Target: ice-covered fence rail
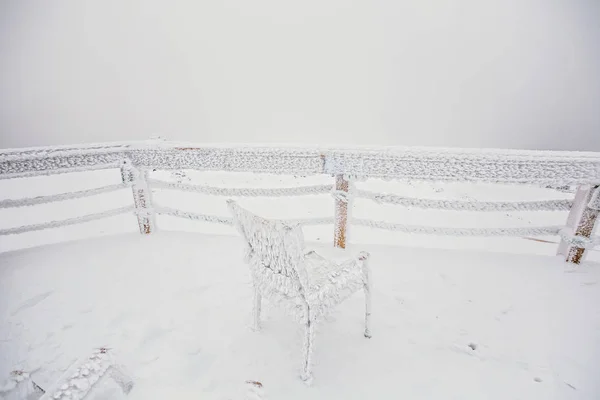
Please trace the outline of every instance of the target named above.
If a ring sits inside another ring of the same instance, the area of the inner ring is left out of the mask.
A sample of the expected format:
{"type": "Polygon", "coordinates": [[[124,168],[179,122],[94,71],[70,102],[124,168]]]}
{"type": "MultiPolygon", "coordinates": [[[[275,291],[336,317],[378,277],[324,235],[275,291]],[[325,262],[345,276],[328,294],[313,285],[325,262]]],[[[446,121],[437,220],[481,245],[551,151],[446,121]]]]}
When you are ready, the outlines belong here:
{"type": "Polygon", "coordinates": [[[331,192],[331,185],[318,185],[282,188],[231,188],[196,185],[170,182],[153,179],[149,179],[148,184],[155,188],[159,188],[199,193],[210,195],[225,196],[256,197],[264,197],[296,196],[322,194],[331,192]]]}
{"type": "Polygon", "coordinates": [[[23,226],[5,229],[0,230],[0,236],[22,233],[66,226],[78,224],[111,217],[128,213],[132,213],[136,210],[134,206],[126,206],[97,213],[89,214],[83,216],[37,224],[23,226]]]}
{"type": "Polygon", "coordinates": [[[128,183],[121,183],[119,184],[109,185],[101,187],[79,191],[56,194],[52,195],[32,197],[33,198],[11,199],[0,200],[0,208],[10,208],[31,206],[35,205],[67,200],[82,198],[117,191],[132,186],[128,183]]]}
{"type": "Polygon", "coordinates": [[[505,150],[398,148],[372,148],[368,149],[301,147],[278,148],[274,147],[233,147],[203,146],[165,142],[152,145],[146,144],[131,148],[128,153],[134,164],[148,168],[171,169],[191,169],[217,171],[234,171],[304,175],[318,174],[343,175],[370,178],[433,181],[457,181],[530,184],[543,185],[571,185],[600,183],[600,153],[505,150]]]}
{"type": "Polygon", "coordinates": [[[575,247],[583,249],[592,249],[595,247],[600,245],[600,236],[588,236],[590,237],[575,235],[572,230],[568,228],[564,228],[559,231],[559,235],[561,238],[561,240],[575,247]]]}
{"type": "Polygon", "coordinates": [[[137,168],[160,169],[191,169],[211,171],[235,171],[300,175],[326,174],[389,179],[435,181],[457,181],[530,184],[541,185],[575,185],[600,183],[600,153],[473,149],[399,148],[352,148],[296,147],[204,146],[163,142],[156,143],[140,142],[74,147],[48,148],[0,151],[0,178],[9,178],[105,168],[118,167],[124,159],[129,159],[137,168]]]}
{"type": "MultiPolygon", "coordinates": [[[[189,212],[171,208],[157,206],[154,210],[159,215],[164,215],[198,221],[225,224],[223,225],[233,226],[233,222],[232,218],[189,212]]],[[[326,217],[322,218],[291,219],[284,219],[283,221],[289,224],[298,224],[303,226],[314,225],[321,225],[332,224],[335,220],[331,217],[326,217]]]]}
{"type": "Polygon", "coordinates": [[[452,236],[473,237],[477,236],[486,237],[508,237],[512,236],[516,237],[533,236],[554,236],[558,234],[562,227],[558,226],[506,228],[463,228],[435,227],[415,225],[409,225],[366,219],[355,218],[350,221],[355,225],[413,234],[423,234],[452,236]]]}
{"type": "Polygon", "coordinates": [[[385,193],[380,193],[364,190],[357,190],[353,193],[356,197],[369,199],[379,203],[392,204],[425,209],[433,209],[459,211],[495,212],[518,211],[568,211],[574,202],[570,200],[524,201],[526,202],[496,202],[468,201],[437,199],[426,199],[406,197],[385,193]]]}
{"type": "Polygon", "coordinates": [[[177,209],[166,207],[156,206],[154,210],[156,214],[169,216],[198,221],[225,224],[223,225],[233,226],[233,222],[232,218],[197,213],[189,212],[177,209]]]}
{"type": "MultiPolygon", "coordinates": [[[[192,169],[204,171],[229,171],[305,175],[326,174],[336,176],[336,182],[349,182],[350,178],[374,178],[429,181],[506,183],[557,187],[569,185],[590,186],[585,195],[570,210],[570,220],[581,220],[580,216],[575,210],[585,209],[591,190],[600,185],[600,153],[473,149],[395,148],[331,148],[309,147],[203,146],[164,142],[131,142],[125,143],[0,151],[0,179],[129,166],[139,173],[133,183],[141,187],[146,185],[146,174],[149,169],[192,169]]],[[[564,200],[529,202],[489,202],[479,203],[405,198],[398,196],[363,191],[358,194],[378,201],[427,208],[454,209],[460,211],[513,211],[566,210],[572,203],[564,200]]],[[[382,221],[351,219],[354,224],[408,232],[468,236],[525,236],[554,235],[558,233],[558,227],[520,228],[470,229],[441,228],[395,224],[382,221]]],[[[157,181],[156,186],[210,194],[236,196],[275,196],[325,193],[330,190],[326,185],[300,188],[246,189],[217,188],[157,181]]],[[[222,217],[212,216],[162,208],[162,213],[185,218],[226,223],[222,217]]],[[[343,207],[353,194],[335,185],[336,208],[343,207]]],[[[150,215],[154,210],[149,193],[147,205],[136,210],[138,216],[150,215]]],[[[0,231],[12,233],[25,229],[53,227],[57,222],[0,231]]],[[[587,225],[592,226],[597,212],[593,209],[590,217],[586,217],[587,225]]],[[[311,223],[331,223],[331,218],[313,219],[311,223]]],[[[70,224],[83,219],[65,220],[70,224]]],[[[309,220],[295,221],[306,225],[309,220]]],[[[24,199],[30,202],[42,200],[24,199]]],[[[140,191],[134,189],[134,195],[140,191]]]]}
{"type": "Polygon", "coordinates": [[[115,168],[119,168],[128,156],[126,152],[130,149],[130,145],[120,144],[112,145],[95,145],[75,147],[54,147],[34,149],[12,149],[0,151],[0,179],[4,179],[47,175],[72,172],[79,172],[115,168]]]}
{"type": "Polygon", "coordinates": [[[222,171],[268,173],[298,175],[311,175],[323,173],[324,159],[322,153],[317,149],[277,148],[273,147],[257,148],[247,146],[241,147],[202,147],[187,145],[180,146],[167,143],[162,143],[144,148],[139,148],[130,152],[133,164],[147,168],[168,169],[191,169],[207,171],[222,171]]]}
{"type": "Polygon", "coordinates": [[[467,182],[510,183],[545,185],[562,185],[596,183],[600,182],[600,154],[588,152],[562,152],[540,151],[474,149],[398,148],[390,149],[358,150],[336,150],[325,153],[325,171],[334,174],[341,174],[353,176],[389,179],[403,179],[425,181],[467,182]]]}

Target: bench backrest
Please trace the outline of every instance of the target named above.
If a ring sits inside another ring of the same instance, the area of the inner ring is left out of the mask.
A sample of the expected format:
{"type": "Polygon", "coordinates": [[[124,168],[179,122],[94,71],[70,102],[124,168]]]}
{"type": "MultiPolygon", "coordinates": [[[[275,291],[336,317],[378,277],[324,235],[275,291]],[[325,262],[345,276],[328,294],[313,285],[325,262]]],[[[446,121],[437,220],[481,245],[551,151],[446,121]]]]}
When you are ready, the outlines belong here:
{"type": "Polygon", "coordinates": [[[271,220],[257,216],[241,207],[234,200],[228,200],[227,204],[234,218],[234,224],[248,245],[246,259],[250,267],[254,280],[265,296],[275,293],[289,298],[298,296],[303,297],[304,289],[308,282],[304,261],[304,239],[300,225],[290,225],[281,221],[271,220]]]}

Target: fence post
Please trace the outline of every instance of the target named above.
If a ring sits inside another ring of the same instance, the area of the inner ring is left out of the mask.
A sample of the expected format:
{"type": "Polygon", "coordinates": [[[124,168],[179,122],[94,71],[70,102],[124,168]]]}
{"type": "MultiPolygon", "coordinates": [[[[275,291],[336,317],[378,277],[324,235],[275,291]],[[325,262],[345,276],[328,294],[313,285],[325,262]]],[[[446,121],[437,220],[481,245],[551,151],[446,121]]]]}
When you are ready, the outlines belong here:
{"type": "Polygon", "coordinates": [[[133,196],[140,233],[145,234],[149,234],[153,232],[155,227],[155,218],[152,203],[151,191],[149,189],[147,182],[147,177],[148,171],[144,170],[140,170],[132,165],[130,160],[125,160],[121,168],[122,179],[124,183],[131,183],[132,187],[133,196]]]}
{"type": "MultiPolygon", "coordinates": [[[[578,188],[573,205],[570,211],[567,221],[567,228],[571,230],[573,235],[588,238],[592,236],[597,218],[600,211],[600,186],[583,185],[578,188]]],[[[557,254],[565,257],[565,261],[571,263],[578,264],[584,259],[585,249],[580,247],[573,246],[573,245],[561,239],[557,254]]]]}
{"type": "Polygon", "coordinates": [[[348,196],[349,188],[349,181],[344,178],[344,175],[336,175],[335,188],[335,210],[334,233],[334,246],[338,248],[346,248],[347,227],[348,219],[349,195],[348,196]],[[345,195],[344,195],[339,192],[345,192],[345,195]]]}

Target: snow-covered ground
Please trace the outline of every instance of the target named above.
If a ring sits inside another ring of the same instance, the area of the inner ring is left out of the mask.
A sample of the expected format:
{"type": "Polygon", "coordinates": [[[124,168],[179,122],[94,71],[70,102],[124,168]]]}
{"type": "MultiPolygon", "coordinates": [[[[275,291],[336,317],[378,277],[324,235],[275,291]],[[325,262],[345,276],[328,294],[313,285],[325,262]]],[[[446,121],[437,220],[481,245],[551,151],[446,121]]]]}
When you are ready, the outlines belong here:
{"type": "MultiPolygon", "coordinates": [[[[404,398],[417,399],[597,399],[600,394],[596,368],[600,353],[600,315],[596,306],[600,299],[599,251],[592,251],[586,264],[572,269],[555,256],[558,238],[541,238],[554,244],[518,238],[459,238],[410,235],[352,227],[350,253],[365,249],[371,253],[374,284],[372,340],[362,337],[363,299],[360,293],[346,301],[318,331],[315,353],[315,384],[307,388],[298,378],[301,345],[300,328],[281,311],[266,304],[264,329],[259,333],[249,330],[252,291],[249,273],[242,261],[242,242],[229,227],[159,216],[159,233],[149,236],[139,236],[134,215],[123,216],[52,230],[0,237],[0,373],[0,378],[16,367],[38,370],[32,375],[38,384],[48,388],[75,359],[88,355],[91,348],[104,345],[118,349],[122,361],[132,371],[136,384],[129,399],[243,399],[247,380],[261,381],[269,399],[313,398],[318,399],[404,398]],[[80,240],[27,249],[36,245],[80,240]]],[[[357,217],[435,226],[478,227],[564,225],[566,212],[508,213],[474,213],[409,209],[358,199],[354,210],[357,217]]],[[[370,181],[358,184],[362,188],[428,198],[492,200],[527,200],[572,198],[572,194],[520,186],[409,183],[370,181]]],[[[78,216],[131,204],[131,190],[124,190],[100,196],[26,208],[0,210],[0,228],[78,216]]],[[[0,181],[1,198],[29,197],[119,183],[118,170],[0,181]]],[[[154,177],[227,187],[281,187],[334,182],[331,177],[293,177],[223,173],[192,173],[178,178],[159,171],[154,177]]],[[[243,199],[242,204],[266,216],[288,218],[332,216],[334,202],[329,194],[291,198],[243,199]]],[[[153,200],[158,204],[208,214],[227,215],[223,198],[156,189],[153,200]]],[[[326,253],[331,250],[332,226],[305,227],[308,243],[326,253]]]]}
{"type": "Polygon", "coordinates": [[[598,397],[597,362],[600,352],[599,334],[600,270],[592,263],[569,272],[559,258],[445,250],[428,250],[377,245],[357,246],[372,252],[373,288],[373,339],[362,337],[364,304],[360,293],[343,303],[317,333],[313,387],[306,387],[298,377],[301,360],[301,328],[281,311],[267,304],[262,332],[250,331],[252,290],[248,270],[242,262],[242,243],[238,238],[187,233],[162,232],[150,237],[128,234],[6,253],[0,257],[0,292],[2,373],[6,376],[8,369],[22,361],[27,368],[41,368],[32,376],[44,388],[53,382],[74,360],[88,354],[92,347],[107,346],[118,349],[122,360],[133,372],[136,383],[130,399],[242,399],[247,379],[261,382],[269,399],[351,399],[374,398],[447,399],[592,399],[598,397]]]}

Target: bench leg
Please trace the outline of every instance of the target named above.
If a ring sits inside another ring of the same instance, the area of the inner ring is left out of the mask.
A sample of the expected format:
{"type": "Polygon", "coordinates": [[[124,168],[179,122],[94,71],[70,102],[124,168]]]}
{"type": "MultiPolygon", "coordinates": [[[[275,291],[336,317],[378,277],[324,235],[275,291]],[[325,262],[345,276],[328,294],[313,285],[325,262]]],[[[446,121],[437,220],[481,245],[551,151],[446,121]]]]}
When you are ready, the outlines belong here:
{"type": "Polygon", "coordinates": [[[310,310],[308,310],[307,315],[307,321],[305,325],[303,353],[304,358],[303,362],[301,379],[308,385],[310,385],[312,381],[312,368],[311,368],[314,339],[315,322],[310,320],[310,310]]]}
{"type": "Polygon", "coordinates": [[[256,287],[254,291],[253,308],[253,328],[256,332],[260,330],[260,326],[261,304],[261,296],[257,288],[256,287]]]}

